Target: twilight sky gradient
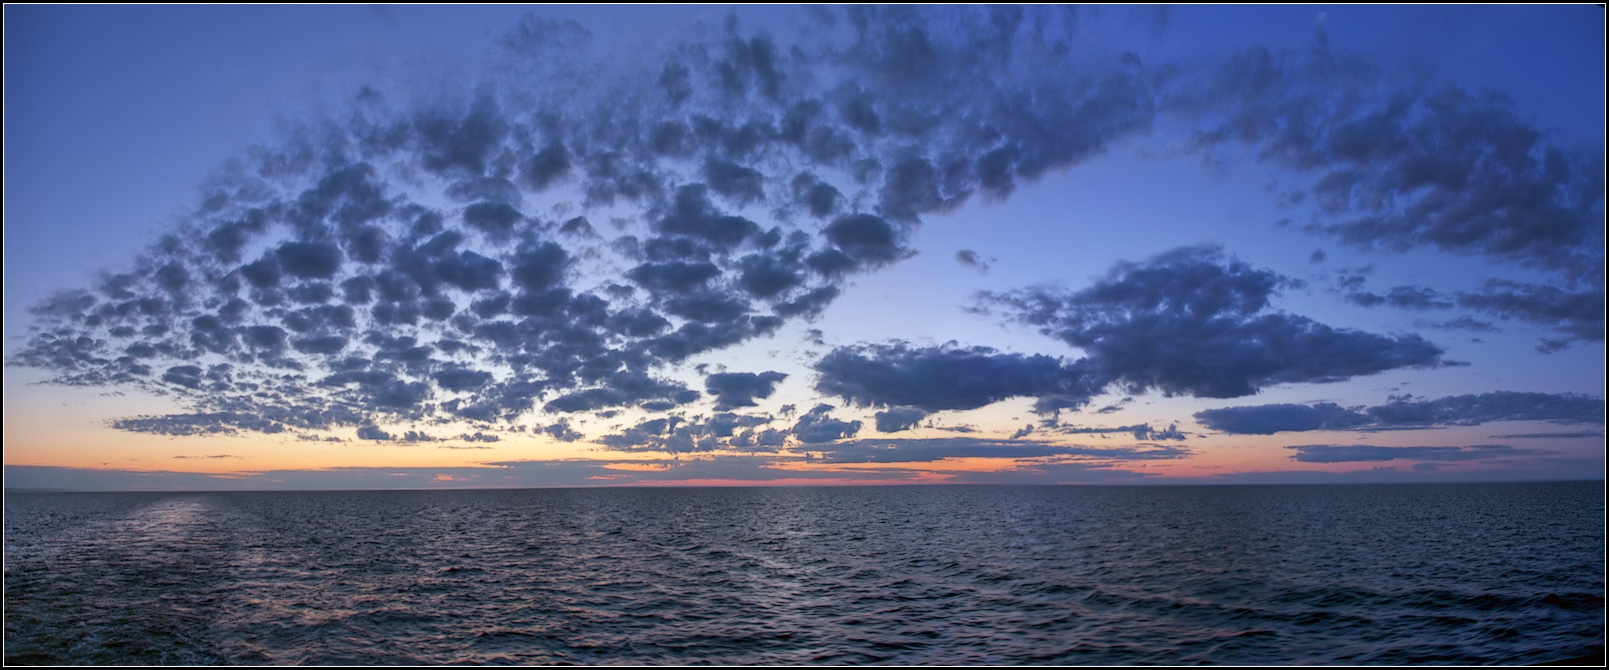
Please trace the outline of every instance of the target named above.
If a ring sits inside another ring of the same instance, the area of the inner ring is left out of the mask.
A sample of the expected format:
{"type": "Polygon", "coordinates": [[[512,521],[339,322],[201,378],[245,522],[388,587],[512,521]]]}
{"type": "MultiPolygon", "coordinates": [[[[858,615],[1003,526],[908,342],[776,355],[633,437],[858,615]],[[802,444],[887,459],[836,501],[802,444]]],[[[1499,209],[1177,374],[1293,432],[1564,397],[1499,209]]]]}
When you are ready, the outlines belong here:
{"type": "Polygon", "coordinates": [[[1516,7],[688,8],[74,7],[6,7],[5,486],[80,489],[384,488],[627,484],[1360,482],[1602,478],[1604,473],[1604,27],[1598,6],[1516,7]]]}

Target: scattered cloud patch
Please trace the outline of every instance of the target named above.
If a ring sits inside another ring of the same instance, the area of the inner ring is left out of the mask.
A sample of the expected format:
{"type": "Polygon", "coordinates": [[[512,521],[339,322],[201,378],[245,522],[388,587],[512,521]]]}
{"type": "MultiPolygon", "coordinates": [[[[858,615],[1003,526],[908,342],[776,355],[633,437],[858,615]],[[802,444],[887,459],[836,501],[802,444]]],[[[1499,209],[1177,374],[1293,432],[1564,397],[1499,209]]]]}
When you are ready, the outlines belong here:
{"type": "Polygon", "coordinates": [[[986,261],[981,255],[974,251],[962,249],[956,252],[954,256],[957,262],[964,266],[974,269],[982,273],[987,273],[991,266],[992,258],[986,261]]]}

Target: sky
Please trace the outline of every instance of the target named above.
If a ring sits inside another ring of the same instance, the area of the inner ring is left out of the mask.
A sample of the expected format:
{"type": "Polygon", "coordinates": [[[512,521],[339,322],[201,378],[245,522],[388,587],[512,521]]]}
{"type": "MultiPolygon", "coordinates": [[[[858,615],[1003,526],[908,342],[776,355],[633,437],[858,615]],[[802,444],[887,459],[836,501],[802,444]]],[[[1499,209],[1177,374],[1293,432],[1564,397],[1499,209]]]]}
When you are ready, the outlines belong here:
{"type": "Polygon", "coordinates": [[[6,7],[5,101],[5,486],[18,490],[318,489],[648,485],[1313,483],[1600,479],[1604,476],[1604,18],[1600,6],[1304,6],[1268,7],[267,7],[6,7]]]}

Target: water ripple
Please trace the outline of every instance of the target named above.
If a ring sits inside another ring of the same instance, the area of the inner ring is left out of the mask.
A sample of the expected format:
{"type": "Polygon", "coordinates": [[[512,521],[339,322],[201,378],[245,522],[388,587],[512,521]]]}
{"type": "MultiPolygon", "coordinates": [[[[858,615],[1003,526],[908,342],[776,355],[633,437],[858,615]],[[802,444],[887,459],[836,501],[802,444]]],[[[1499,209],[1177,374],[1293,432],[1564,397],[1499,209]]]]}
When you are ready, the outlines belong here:
{"type": "Polygon", "coordinates": [[[10,664],[392,664],[419,663],[865,664],[1530,663],[1603,653],[1603,490],[1599,483],[1578,484],[1153,488],[965,487],[683,489],[151,494],[6,494],[5,661],[10,664]]]}

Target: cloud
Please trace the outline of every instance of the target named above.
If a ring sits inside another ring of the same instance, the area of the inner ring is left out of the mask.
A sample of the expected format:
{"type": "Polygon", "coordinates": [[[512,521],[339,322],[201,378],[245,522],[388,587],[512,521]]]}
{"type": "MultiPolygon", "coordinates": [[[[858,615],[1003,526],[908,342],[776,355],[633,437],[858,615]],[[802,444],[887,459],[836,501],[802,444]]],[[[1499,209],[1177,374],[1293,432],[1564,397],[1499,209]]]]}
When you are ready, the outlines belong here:
{"type": "Polygon", "coordinates": [[[1298,462],[1321,463],[1365,462],[1405,459],[1425,461],[1470,461],[1547,453],[1538,451],[1519,449],[1506,445],[1436,446],[1413,446],[1401,447],[1358,445],[1305,445],[1285,447],[1296,451],[1292,458],[1298,462]]]}
{"type": "MultiPolygon", "coordinates": [[[[1543,340],[1538,349],[1547,354],[1567,347],[1576,342],[1595,342],[1604,340],[1604,294],[1602,286],[1576,290],[1497,279],[1488,280],[1480,292],[1460,292],[1452,296],[1444,295],[1430,288],[1414,286],[1396,286],[1384,295],[1358,290],[1364,280],[1360,275],[1342,279],[1346,300],[1366,308],[1384,305],[1418,311],[1448,309],[1456,306],[1496,316],[1505,320],[1515,320],[1552,329],[1565,337],[1543,340]]],[[[1437,327],[1491,331],[1495,327],[1466,316],[1442,324],[1437,327]]]]}
{"type": "Polygon", "coordinates": [[[1262,160],[1312,177],[1309,185],[1283,195],[1285,200],[1311,200],[1318,210],[1303,228],[1356,248],[1398,250],[1428,248],[1552,271],[1571,281],[1603,282],[1603,154],[1572,151],[1544,143],[1542,131],[1527,122],[1511,100],[1498,93],[1473,93],[1458,87],[1403,75],[1367,58],[1334,50],[1321,30],[1306,55],[1254,47],[1243,51],[1213,72],[1200,77],[1180,76],[1164,95],[1164,108],[1198,126],[1192,147],[1206,156],[1229,144],[1247,147],[1262,160]]]}
{"type": "Polygon", "coordinates": [[[916,426],[920,421],[929,414],[925,410],[909,407],[895,407],[883,412],[878,412],[874,415],[877,431],[888,433],[904,431],[916,426]]]}
{"type": "MultiPolygon", "coordinates": [[[[981,198],[1006,199],[1021,185],[1100,156],[1115,144],[1151,131],[1161,106],[1203,127],[1197,151],[1236,141],[1312,175],[1325,218],[1307,226],[1355,245],[1436,247],[1587,277],[1601,264],[1601,164],[1547,147],[1502,101],[1449,91],[1407,95],[1402,112],[1368,96],[1360,105],[1306,105],[1334,95],[1335,78],[1359,69],[1251,51],[1218,72],[1159,77],[1131,57],[1074,55],[1079,29],[1056,8],[857,6],[824,10],[811,38],[790,45],[732,23],[644,55],[648,68],[600,62],[584,27],[528,17],[511,29],[485,81],[414,102],[392,103],[369,87],[351,107],[302,123],[283,140],[255,150],[205,184],[200,203],[170,232],[89,287],[57,295],[34,308],[35,327],[7,362],[48,371],[57,384],[136,389],[175,398],[183,412],[118,422],[120,429],[189,434],[375,427],[400,422],[467,421],[486,434],[524,423],[568,427],[561,417],[631,407],[658,413],[703,400],[666,374],[692,357],[747,342],[823,312],[855,277],[905,260],[922,219],[981,198]],[[640,223],[629,230],[591,226],[586,216],[624,216],[640,223]]],[[[1441,350],[1420,338],[1340,330],[1267,308],[1267,295],[1285,279],[1187,250],[1147,265],[1125,265],[1095,289],[1068,295],[1029,291],[997,298],[1090,358],[1074,362],[952,346],[925,351],[894,344],[835,351],[823,359],[818,389],[859,405],[884,408],[888,427],[908,426],[909,412],[975,408],[1008,397],[1035,397],[1041,413],[1081,406],[1108,386],[1230,398],[1282,383],[1333,381],[1390,369],[1437,364],[1441,350]],[[914,388],[888,374],[910,372],[960,384],[954,391],[914,388]],[[1027,379],[975,380],[930,367],[946,362],[1027,379]],[[840,364],[871,363],[859,374],[840,364]]],[[[1549,319],[1577,339],[1592,335],[1577,319],[1503,310],[1514,318],[1549,319]]],[[[739,407],[745,396],[715,392],[717,408],[739,407]]]]}
{"type": "Polygon", "coordinates": [[[1335,329],[1307,318],[1270,309],[1270,299],[1280,287],[1293,284],[1289,279],[1226,257],[1217,247],[1185,247],[1139,263],[1120,263],[1103,279],[1077,292],[1041,288],[979,295],[983,308],[1000,307],[1013,317],[1088,353],[1079,364],[1089,370],[1090,386],[1098,390],[1112,383],[1133,394],[1156,388],[1169,395],[1223,398],[1250,395],[1265,387],[1285,383],[1325,383],[1406,367],[1432,367],[1441,363],[1442,349],[1416,335],[1384,336],[1353,330],[1335,329]]]}
{"type": "Polygon", "coordinates": [[[1124,484],[1145,483],[1149,481],[1160,481],[1151,474],[1120,469],[1108,463],[1070,462],[1033,462],[1019,463],[1015,469],[990,472],[959,472],[949,481],[960,484],[1058,485],[1079,483],[1124,484]]]}
{"type": "Polygon", "coordinates": [[[113,428],[126,431],[178,436],[217,434],[234,434],[242,430],[266,433],[277,433],[285,430],[283,425],[254,415],[231,412],[222,412],[211,414],[180,414],[160,416],[141,416],[113,420],[110,424],[113,428]]]}
{"type": "Polygon", "coordinates": [[[1369,417],[1363,413],[1331,403],[1319,403],[1314,405],[1276,404],[1206,410],[1195,414],[1196,419],[1210,429],[1232,434],[1270,434],[1287,431],[1350,430],[1369,423],[1369,417]]]}
{"type": "Polygon", "coordinates": [[[1009,440],[989,440],[964,437],[917,439],[865,439],[841,441],[825,446],[810,446],[806,450],[828,462],[843,463],[872,462],[886,463],[909,462],[927,462],[950,458],[1015,458],[1073,457],[1086,460],[1111,461],[1136,461],[1177,459],[1190,455],[1189,449],[1178,446],[1138,445],[1131,447],[1093,447],[1062,445],[1044,442],[1009,440]]]}
{"type": "Polygon", "coordinates": [[[1131,395],[1111,404],[1098,409],[1093,413],[1104,414],[1114,413],[1122,410],[1124,406],[1131,404],[1134,399],[1131,395]]]}
{"type": "Polygon", "coordinates": [[[698,391],[686,388],[678,383],[655,379],[643,374],[622,371],[599,380],[603,385],[558,397],[544,405],[544,409],[551,413],[569,413],[589,411],[612,407],[635,405],[646,407],[651,410],[662,411],[697,400],[701,395],[698,391]]]}
{"type": "Polygon", "coordinates": [[[1454,303],[1444,298],[1440,293],[1428,288],[1408,286],[1398,286],[1392,288],[1387,294],[1383,295],[1360,291],[1347,294],[1347,300],[1355,304],[1366,307],[1372,307],[1383,304],[1402,309],[1421,310],[1445,309],[1453,307],[1454,303]]]}
{"type": "MultiPolygon", "coordinates": [[[[217,432],[282,424],[292,429],[367,426],[366,422],[455,418],[487,423],[513,421],[533,411],[561,414],[628,406],[668,409],[695,399],[654,375],[696,354],[773,333],[786,321],[820,314],[850,277],[909,257],[905,241],[922,215],[959,205],[980,182],[969,158],[937,144],[921,152],[910,147],[955,133],[909,120],[919,107],[939,109],[955,100],[1053,130],[1073,111],[1083,111],[1085,143],[1034,157],[1026,178],[1091,156],[1102,142],[1090,132],[1125,134],[1150,115],[1142,104],[1137,123],[1091,111],[1112,102],[1084,89],[1053,97],[1073,106],[1014,111],[986,102],[1035,85],[971,73],[973,48],[990,24],[964,11],[961,31],[928,29],[925,14],[855,10],[864,33],[848,53],[836,47],[785,55],[769,37],[731,32],[666,53],[656,77],[663,88],[646,98],[569,96],[565,119],[528,110],[552,91],[601,90],[597,69],[553,64],[552,44],[590,44],[578,26],[523,20],[505,41],[511,56],[475,94],[393,106],[369,89],[348,113],[309,123],[278,146],[265,147],[207,185],[204,201],[181,226],[92,290],[67,293],[35,310],[42,324],[11,362],[53,371],[57,383],[130,386],[175,395],[192,410],[168,423],[218,421],[217,432]],[[526,207],[530,199],[558,188],[573,188],[590,208],[630,207],[649,225],[645,235],[604,234],[576,215],[559,224],[526,207]],[[947,71],[934,80],[904,82],[898,94],[845,88],[845,82],[900,79],[905,67],[878,56],[888,28],[920,39],[947,71]],[[623,263],[636,293],[598,285],[594,260],[623,263]],[[732,209],[772,208],[783,213],[765,227],[732,209]],[[389,349],[367,337],[376,331],[413,339],[406,349],[389,349]],[[238,387],[207,376],[211,366],[228,362],[238,387]],[[837,180],[851,164],[866,181],[837,180]],[[993,95],[956,97],[956,85],[993,95]],[[813,217],[799,222],[789,214],[801,206],[813,217]],[[252,411],[263,421],[234,417],[252,411]]],[[[1005,48],[1039,60],[1059,56],[1026,43],[1005,48]]],[[[1023,157],[996,159],[997,188],[1023,157]]],[[[961,131],[987,119],[957,115],[943,122],[961,131]]],[[[740,406],[740,395],[719,395],[723,406],[740,406]]]]}
{"type": "Polygon", "coordinates": [[[394,439],[393,435],[384,431],[376,426],[371,425],[361,426],[357,429],[357,436],[359,439],[375,441],[389,441],[394,439]]]}
{"type": "Polygon", "coordinates": [[[976,269],[981,273],[987,273],[991,267],[990,263],[985,261],[981,255],[974,251],[962,249],[956,252],[954,256],[957,262],[964,266],[976,269]]]}
{"type": "Polygon", "coordinates": [[[544,433],[563,442],[573,442],[585,437],[570,427],[568,423],[562,421],[539,428],[540,432],[544,433]]]}
{"type": "Polygon", "coordinates": [[[1474,319],[1466,316],[1444,322],[1427,324],[1420,324],[1429,327],[1447,330],[1467,330],[1479,332],[1495,332],[1499,330],[1492,324],[1474,319]]]}
{"type": "Polygon", "coordinates": [[[902,408],[930,413],[939,411],[973,409],[1015,396],[1045,398],[1065,406],[1084,403],[1093,392],[1085,385],[1083,368],[1048,356],[1001,353],[987,347],[961,347],[952,343],[938,347],[918,348],[902,342],[837,348],[816,362],[816,390],[860,406],[902,408]]]}
{"type": "Polygon", "coordinates": [[[763,373],[719,373],[706,376],[706,389],[712,395],[716,396],[718,410],[754,406],[756,398],[768,398],[774,391],[776,385],[788,376],[778,372],[765,372],[763,373]]]}
{"type": "Polygon", "coordinates": [[[1458,306],[1487,313],[1506,320],[1514,320],[1550,328],[1565,336],[1557,339],[1544,339],[1538,349],[1546,353],[1562,349],[1575,342],[1600,342],[1604,340],[1605,298],[1602,286],[1580,291],[1569,291],[1552,286],[1528,284],[1501,280],[1490,280],[1480,293],[1460,293],[1457,297],[1458,306]]]}
{"type": "Polygon", "coordinates": [[[1386,404],[1370,407],[1344,408],[1332,403],[1308,405],[1281,404],[1224,408],[1198,412],[1194,417],[1208,428],[1231,434],[1266,434],[1323,430],[1369,431],[1450,426],[1468,426],[1499,421],[1546,421],[1558,424],[1602,424],[1604,420],[1604,402],[1602,398],[1570,393],[1556,394],[1512,392],[1488,393],[1445,397],[1433,400],[1414,399],[1410,396],[1393,396],[1386,404]]]}
{"type": "Polygon", "coordinates": [[[831,405],[821,403],[799,418],[792,430],[794,437],[804,444],[818,444],[853,437],[863,425],[860,421],[841,421],[830,416],[831,405]]]}
{"type": "Polygon", "coordinates": [[[719,412],[708,417],[696,417],[690,421],[677,417],[646,420],[628,429],[599,438],[598,442],[612,448],[625,451],[664,451],[674,453],[688,453],[718,451],[774,451],[786,445],[787,432],[781,430],[766,428],[774,420],[769,416],[740,415],[728,412],[719,412]]]}
{"type": "MultiPolygon", "coordinates": [[[[1128,426],[1114,427],[1080,427],[1068,425],[1051,425],[1050,429],[1059,433],[1072,435],[1095,434],[1100,435],[1129,433],[1138,441],[1165,440],[1184,440],[1186,436],[1173,425],[1164,430],[1154,430],[1148,423],[1128,426]]],[[[1018,436],[1027,434],[1020,430],[1018,436]]],[[[1054,419],[1046,422],[1054,424],[1054,419]]],[[[1026,428],[1025,431],[1032,432],[1026,428]]]]}

